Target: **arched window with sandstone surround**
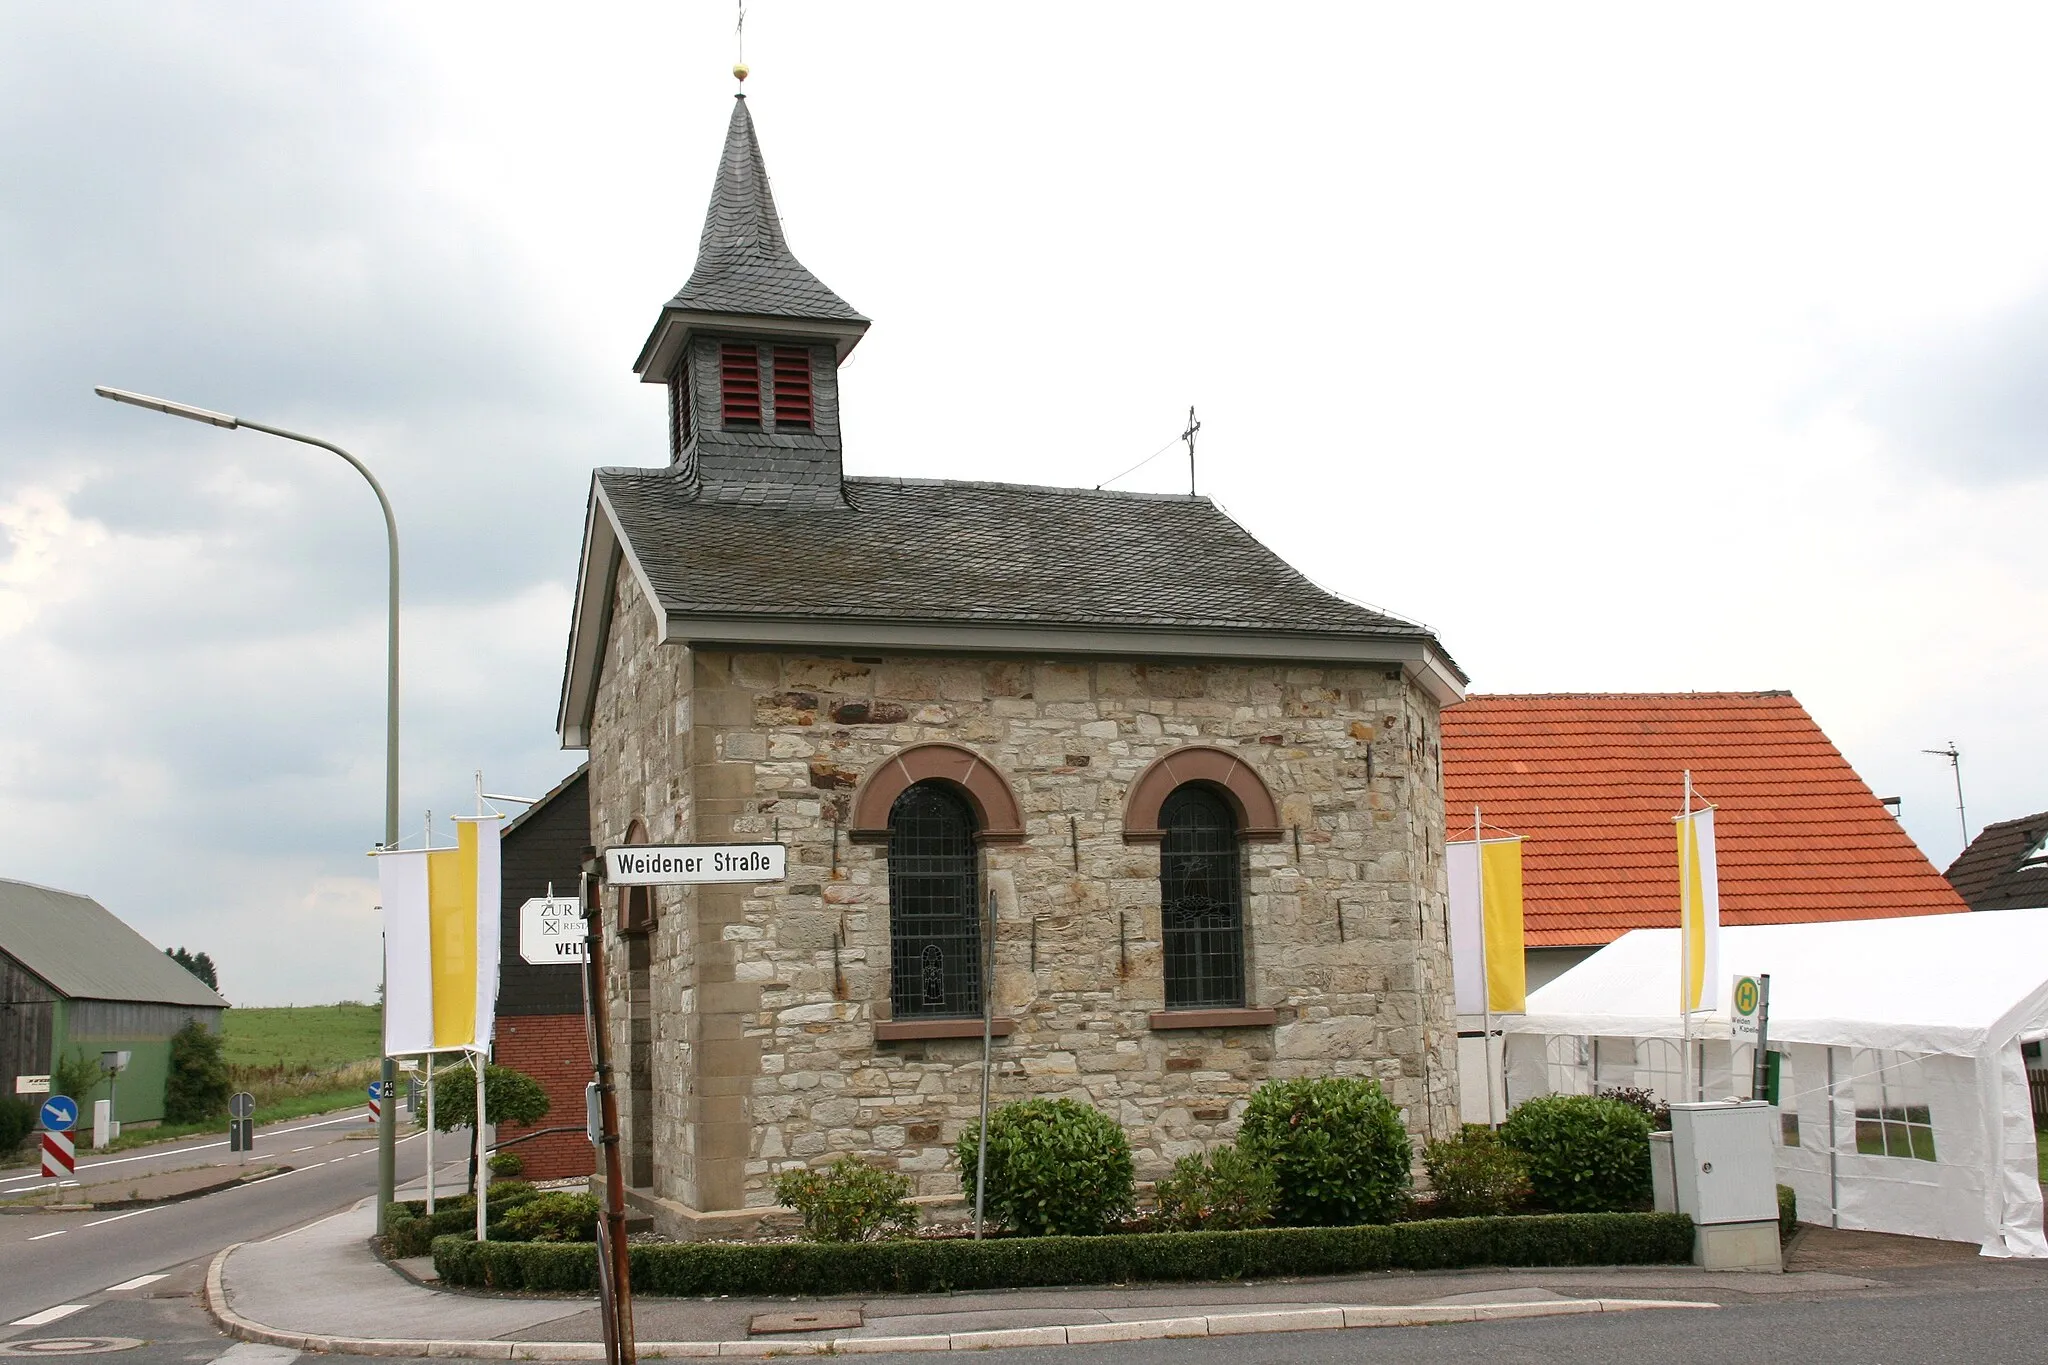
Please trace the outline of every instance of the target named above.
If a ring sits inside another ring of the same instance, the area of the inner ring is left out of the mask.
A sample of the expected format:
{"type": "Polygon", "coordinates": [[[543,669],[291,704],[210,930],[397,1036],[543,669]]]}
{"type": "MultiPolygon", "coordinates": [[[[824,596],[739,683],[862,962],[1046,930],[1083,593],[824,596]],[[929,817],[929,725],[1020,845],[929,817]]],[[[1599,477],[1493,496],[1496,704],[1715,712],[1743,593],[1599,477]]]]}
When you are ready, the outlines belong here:
{"type": "Polygon", "coordinates": [[[1241,853],[1238,824],[1229,802],[1217,791],[1200,782],[1178,786],[1163,803],[1158,820],[1162,829],[1160,875],[1165,1001],[1167,1010],[1242,1008],[1245,1003],[1245,979],[1241,853]]]}
{"type": "Polygon", "coordinates": [[[891,955],[891,1006],[894,1019],[974,1017],[981,1012],[981,930],[976,823],[970,803],[946,781],[926,780],[907,786],[892,803],[888,819],[889,920],[891,955]]]}

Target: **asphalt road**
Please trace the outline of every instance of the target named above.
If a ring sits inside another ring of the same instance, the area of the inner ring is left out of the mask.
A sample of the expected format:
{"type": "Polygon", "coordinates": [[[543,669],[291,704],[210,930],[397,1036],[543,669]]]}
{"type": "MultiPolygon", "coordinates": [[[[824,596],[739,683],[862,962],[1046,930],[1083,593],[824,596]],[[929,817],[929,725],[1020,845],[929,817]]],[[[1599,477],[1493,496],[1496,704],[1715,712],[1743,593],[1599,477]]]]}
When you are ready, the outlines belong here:
{"type": "MultiPolygon", "coordinates": [[[[197,1295],[207,1263],[225,1245],[269,1237],[347,1207],[376,1192],[376,1143],[340,1135],[365,1127],[358,1120],[352,1125],[281,1124],[259,1139],[251,1164],[289,1164],[294,1169],[268,1179],[183,1201],[114,1212],[24,1213],[0,1216],[0,1360],[51,1339],[103,1337],[144,1343],[118,1351],[121,1360],[139,1365],[183,1365],[212,1360],[233,1349],[230,1365],[256,1365],[290,1359],[291,1352],[237,1345],[216,1333],[197,1295]]],[[[425,1136],[413,1135],[399,1140],[397,1171],[401,1186],[425,1173],[425,1136]]],[[[149,1154],[150,1161],[121,1169],[186,1167],[213,1154],[198,1145],[180,1145],[180,1150],[149,1154]]],[[[443,1174],[455,1176],[468,1135],[437,1135],[443,1174]]]]}
{"type": "MultiPolygon", "coordinates": [[[[1127,1343],[1095,1347],[1037,1348],[976,1353],[981,1365],[1349,1365],[1353,1362],[1416,1362],[1431,1365],[1518,1365],[1522,1362],[1558,1362],[1576,1365],[1722,1365],[1755,1359],[1812,1365],[2039,1365],[2048,1359],[2048,1290],[2002,1291],[1949,1289],[1927,1294],[1737,1305],[1708,1310],[1676,1310],[1396,1328],[1127,1343]]],[[[915,1353],[863,1356],[877,1365],[918,1365],[931,1357],[915,1353]]]]}
{"type": "MultiPolygon", "coordinates": [[[[81,1184],[203,1164],[235,1164],[240,1154],[230,1154],[225,1131],[216,1136],[196,1136],[183,1140],[124,1151],[105,1157],[83,1149],[77,1153],[77,1173],[81,1184]]],[[[292,1150],[370,1128],[363,1109],[338,1114],[286,1120],[257,1129],[255,1147],[249,1156],[252,1162],[287,1161],[292,1150]]],[[[0,1199],[13,1198],[49,1184],[36,1163],[0,1169],[0,1199]]],[[[410,1120],[400,1115],[400,1134],[408,1132],[410,1120]]],[[[437,1145],[444,1140],[452,1144],[456,1138],[437,1136],[437,1145]]]]}

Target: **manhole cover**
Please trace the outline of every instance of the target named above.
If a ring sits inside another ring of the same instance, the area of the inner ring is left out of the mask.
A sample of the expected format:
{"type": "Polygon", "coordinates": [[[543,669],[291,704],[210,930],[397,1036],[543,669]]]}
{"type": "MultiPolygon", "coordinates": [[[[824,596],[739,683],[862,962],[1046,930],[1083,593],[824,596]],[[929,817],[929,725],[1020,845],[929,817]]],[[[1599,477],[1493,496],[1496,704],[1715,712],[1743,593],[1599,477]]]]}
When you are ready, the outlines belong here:
{"type": "Polygon", "coordinates": [[[28,1340],[15,1340],[0,1342],[0,1357],[24,1357],[70,1355],[117,1352],[135,1348],[144,1343],[138,1339],[111,1337],[60,1337],[28,1340]]]}

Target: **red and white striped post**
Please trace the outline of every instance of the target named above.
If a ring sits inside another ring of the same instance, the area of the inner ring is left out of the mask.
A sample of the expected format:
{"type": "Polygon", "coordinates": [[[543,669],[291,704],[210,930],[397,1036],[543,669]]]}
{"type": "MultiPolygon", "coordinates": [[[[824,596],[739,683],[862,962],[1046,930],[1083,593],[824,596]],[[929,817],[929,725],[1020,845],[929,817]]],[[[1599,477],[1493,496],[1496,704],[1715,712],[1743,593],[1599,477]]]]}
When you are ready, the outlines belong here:
{"type": "Polygon", "coordinates": [[[69,1132],[45,1130],[41,1135],[41,1172],[44,1177],[59,1180],[75,1177],[75,1151],[73,1137],[69,1132]]]}

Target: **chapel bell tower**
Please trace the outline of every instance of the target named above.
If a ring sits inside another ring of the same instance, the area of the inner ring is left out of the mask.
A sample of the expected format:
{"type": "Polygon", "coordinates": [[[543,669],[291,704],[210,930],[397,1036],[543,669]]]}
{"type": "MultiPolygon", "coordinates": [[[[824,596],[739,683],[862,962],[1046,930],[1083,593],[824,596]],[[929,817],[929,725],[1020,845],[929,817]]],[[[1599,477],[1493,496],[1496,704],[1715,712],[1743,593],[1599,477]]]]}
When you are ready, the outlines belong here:
{"type": "Polygon", "coordinates": [[[665,306],[634,367],[643,382],[668,386],[670,460],[678,475],[692,482],[697,499],[801,507],[844,506],[837,371],[871,324],[795,259],[785,241],[745,96],[736,99],[692,274],[665,306]]]}

